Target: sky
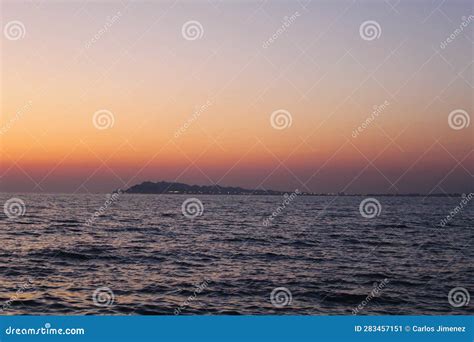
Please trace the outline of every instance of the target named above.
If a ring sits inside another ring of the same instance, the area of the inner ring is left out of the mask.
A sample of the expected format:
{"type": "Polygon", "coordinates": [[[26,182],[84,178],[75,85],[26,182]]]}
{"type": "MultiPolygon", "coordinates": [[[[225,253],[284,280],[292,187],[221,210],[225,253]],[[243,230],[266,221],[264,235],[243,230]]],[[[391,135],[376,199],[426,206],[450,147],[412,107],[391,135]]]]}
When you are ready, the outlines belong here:
{"type": "Polygon", "coordinates": [[[325,193],[464,193],[474,191],[473,65],[474,13],[472,1],[179,1],[1,1],[1,43],[0,192],[38,192],[95,193],[123,189],[144,181],[177,181],[192,184],[214,184],[252,188],[325,193]]]}

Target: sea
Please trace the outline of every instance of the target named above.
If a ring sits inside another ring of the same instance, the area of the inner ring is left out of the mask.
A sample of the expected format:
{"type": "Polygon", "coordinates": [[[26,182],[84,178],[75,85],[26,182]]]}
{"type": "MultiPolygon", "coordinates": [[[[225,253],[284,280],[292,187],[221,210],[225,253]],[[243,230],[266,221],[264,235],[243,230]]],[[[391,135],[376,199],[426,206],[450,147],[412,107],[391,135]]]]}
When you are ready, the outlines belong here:
{"type": "Polygon", "coordinates": [[[472,196],[436,197],[384,196],[306,196],[295,193],[284,196],[213,195],[67,194],[0,193],[0,277],[0,314],[5,315],[464,315],[474,313],[474,251],[472,247],[474,214],[472,196]]]}

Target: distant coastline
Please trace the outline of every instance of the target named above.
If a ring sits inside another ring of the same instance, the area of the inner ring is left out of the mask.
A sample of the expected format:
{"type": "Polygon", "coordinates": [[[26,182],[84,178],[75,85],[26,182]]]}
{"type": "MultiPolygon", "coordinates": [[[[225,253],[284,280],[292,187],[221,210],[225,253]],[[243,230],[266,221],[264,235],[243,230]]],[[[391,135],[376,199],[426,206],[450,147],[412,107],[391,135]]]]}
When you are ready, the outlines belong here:
{"type": "MultiPolygon", "coordinates": [[[[188,195],[233,195],[282,196],[293,192],[297,190],[287,191],[268,190],[248,189],[237,187],[229,187],[217,185],[191,185],[183,183],[161,181],[157,182],[146,181],[132,186],[125,190],[116,190],[113,192],[122,192],[128,194],[156,194],[179,195],[187,194],[188,195]]],[[[379,194],[375,193],[357,194],[347,194],[343,192],[335,193],[326,193],[304,192],[299,189],[299,196],[357,196],[400,197],[459,197],[464,194],[458,193],[453,193],[447,194],[443,193],[423,194],[417,193],[395,194],[379,194]]]]}

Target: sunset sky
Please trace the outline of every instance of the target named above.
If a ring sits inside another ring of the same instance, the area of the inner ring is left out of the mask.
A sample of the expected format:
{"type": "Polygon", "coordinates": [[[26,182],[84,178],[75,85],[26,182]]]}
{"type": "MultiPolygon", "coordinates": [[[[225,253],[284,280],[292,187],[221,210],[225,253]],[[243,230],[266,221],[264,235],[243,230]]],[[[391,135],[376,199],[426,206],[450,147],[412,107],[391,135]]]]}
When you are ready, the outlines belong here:
{"type": "Polygon", "coordinates": [[[45,1],[2,1],[0,153],[0,192],[108,192],[148,180],[163,180],[197,184],[212,184],[281,190],[359,193],[412,193],[472,192],[474,167],[474,88],[474,22],[472,1],[239,1],[45,1]],[[291,125],[277,130],[271,124],[271,114],[284,109],[291,117],[291,125]],[[380,25],[379,37],[363,39],[360,28],[365,21],[374,21],[380,25]],[[94,113],[106,109],[114,124],[99,130],[93,122],[94,113]],[[454,110],[471,123],[454,130],[447,117],[454,110]],[[4,29],[14,20],[24,24],[19,40],[4,29]],[[198,22],[198,37],[188,37],[182,26],[191,21],[198,22]],[[354,131],[384,103],[383,110],[354,137],[354,131]],[[465,22],[462,32],[453,34],[465,22]]]}

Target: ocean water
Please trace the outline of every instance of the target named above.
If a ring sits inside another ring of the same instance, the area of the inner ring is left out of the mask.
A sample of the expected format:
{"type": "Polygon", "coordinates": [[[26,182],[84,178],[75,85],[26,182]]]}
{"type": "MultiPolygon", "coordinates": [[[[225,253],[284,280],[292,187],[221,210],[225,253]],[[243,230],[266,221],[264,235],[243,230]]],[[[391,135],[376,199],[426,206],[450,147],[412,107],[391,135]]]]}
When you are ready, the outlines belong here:
{"type": "Polygon", "coordinates": [[[462,198],[377,197],[381,208],[374,207],[378,216],[368,218],[361,215],[359,206],[364,197],[317,197],[295,196],[287,199],[277,196],[146,195],[119,194],[113,197],[101,195],[10,194],[2,193],[0,197],[1,204],[14,197],[24,201],[24,215],[15,217],[0,210],[0,306],[1,314],[105,314],[128,315],[162,314],[199,315],[250,314],[351,315],[357,307],[358,315],[399,314],[403,315],[468,314],[474,312],[472,300],[468,304],[465,294],[474,295],[474,276],[472,239],[474,235],[472,202],[464,206],[443,226],[439,223],[462,202],[462,198]],[[198,198],[202,204],[191,201],[183,216],[182,203],[192,197],[198,198]],[[465,289],[451,296],[447,295],[455,288],[465,289]],[[193,217],[194,209],[203,215],[193,217]],[[92,216],[100,210],[100,216],[92,216]]]}

